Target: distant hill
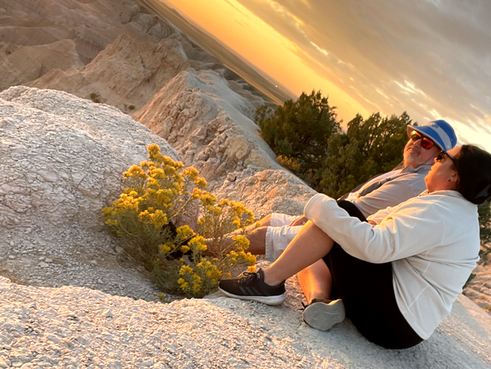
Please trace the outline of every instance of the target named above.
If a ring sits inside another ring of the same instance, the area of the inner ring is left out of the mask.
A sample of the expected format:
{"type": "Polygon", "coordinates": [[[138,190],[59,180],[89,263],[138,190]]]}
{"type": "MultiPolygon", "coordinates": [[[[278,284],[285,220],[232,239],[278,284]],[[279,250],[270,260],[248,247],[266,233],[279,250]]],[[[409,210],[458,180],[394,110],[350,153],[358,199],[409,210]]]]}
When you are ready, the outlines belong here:
{"type": "Polygon", "coordinates": [[[228,68],[232,70],[271,99],[277,104],[281,104],[285,101],[291,99],[297,99],[296,95],[271,77],[264,74],[248,62],[238,55],[227,46],[220,41],[204,31],[198,25],[194,24],[183,17],[175,10],[160,2],[153,0],[136,0],[140,5],[164,17],[194,41],[217,58],[228,68]]]}

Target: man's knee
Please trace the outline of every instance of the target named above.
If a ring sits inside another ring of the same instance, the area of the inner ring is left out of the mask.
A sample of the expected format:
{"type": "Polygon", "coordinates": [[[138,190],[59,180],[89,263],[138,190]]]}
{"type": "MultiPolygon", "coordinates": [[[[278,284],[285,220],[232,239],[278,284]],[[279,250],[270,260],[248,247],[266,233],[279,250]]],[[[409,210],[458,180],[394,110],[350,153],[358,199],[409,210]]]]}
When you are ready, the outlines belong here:
{"type": "Polygon", "coordinates": [[[249,251],[254,254],[264,254],[265,252],[266,233],[268,228],[267,226],[263,226],[255,229],[248,234],[247,237],[250,243],[248,251],[249,251]]]}
{"type": "Polygon", "coordinates": [[[271,218],[272,214],[269,214],[259,220],[257,223],[259,227],[266,227],[271,225],[271,218]]]}

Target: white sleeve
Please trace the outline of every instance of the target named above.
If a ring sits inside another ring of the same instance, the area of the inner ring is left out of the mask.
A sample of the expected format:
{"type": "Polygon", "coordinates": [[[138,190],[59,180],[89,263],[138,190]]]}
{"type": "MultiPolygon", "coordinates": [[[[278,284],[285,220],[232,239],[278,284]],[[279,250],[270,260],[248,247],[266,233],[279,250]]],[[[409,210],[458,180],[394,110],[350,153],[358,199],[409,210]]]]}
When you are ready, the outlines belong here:
{"type": "Polygon", "coordinates": [[[369,224],[349,215],[345,210],[339,207],[334,199],[322,194],[317,194],[309,200],[304,211],[306,217],[325,232],[349,254],[359,259],[374,263],[383,263],[401,259],[423,252],[442,243],[443,232],[434,232],[443,226],[431,206],[427,206],[420,198],[407,201],[383,219],[378,225],[373,227],[369,224]]]}
{"type": "Polygon", "coordinates": [[[387,207],[387,208],[379,210],[374,214],[367,217],[367,220],[371,220],[378,224],[380,224],[382,220],[394,210],[394,207],[387,207]]]}

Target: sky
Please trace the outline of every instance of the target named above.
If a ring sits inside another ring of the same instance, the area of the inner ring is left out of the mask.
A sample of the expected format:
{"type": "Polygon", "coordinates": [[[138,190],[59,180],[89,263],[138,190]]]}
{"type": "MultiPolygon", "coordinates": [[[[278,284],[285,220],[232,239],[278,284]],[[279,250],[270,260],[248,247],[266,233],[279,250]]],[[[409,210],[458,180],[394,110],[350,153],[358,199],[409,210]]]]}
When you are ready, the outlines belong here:
{"type": "Polygon", "coordinates": [[[337,107],[338,118],[347,123],[358,113],[367,119],[371,113],[379,112],[384,115],[399,115],[406,111],[412,119],[420,124],[437,119],[445,119],[454,127],[461,143],[474,143],[491,152],[491,21],[491,0],[205,0],[160,0],[179,12],[296,94],[321,90],[323,95],[329,97],[329,105],[337,107]]]}

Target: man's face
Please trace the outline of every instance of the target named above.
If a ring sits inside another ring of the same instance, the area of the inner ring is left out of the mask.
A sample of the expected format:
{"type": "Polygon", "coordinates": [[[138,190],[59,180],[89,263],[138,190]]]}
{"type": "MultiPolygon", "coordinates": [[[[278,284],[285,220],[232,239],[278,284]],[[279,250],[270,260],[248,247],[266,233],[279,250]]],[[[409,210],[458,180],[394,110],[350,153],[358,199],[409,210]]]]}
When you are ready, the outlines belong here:
{"type": "Polygon", "coordinates": [[[411,165],[414,169],[421,165],[428,164],[430,165],[434,163],[433,159],[437,156],[441,149],[435,144],[429,149],[424,149],[421,145],[422,140],[420,139],[414,141],[410,138],[404,149],[404,162],[405,166],[411,165]]]}

